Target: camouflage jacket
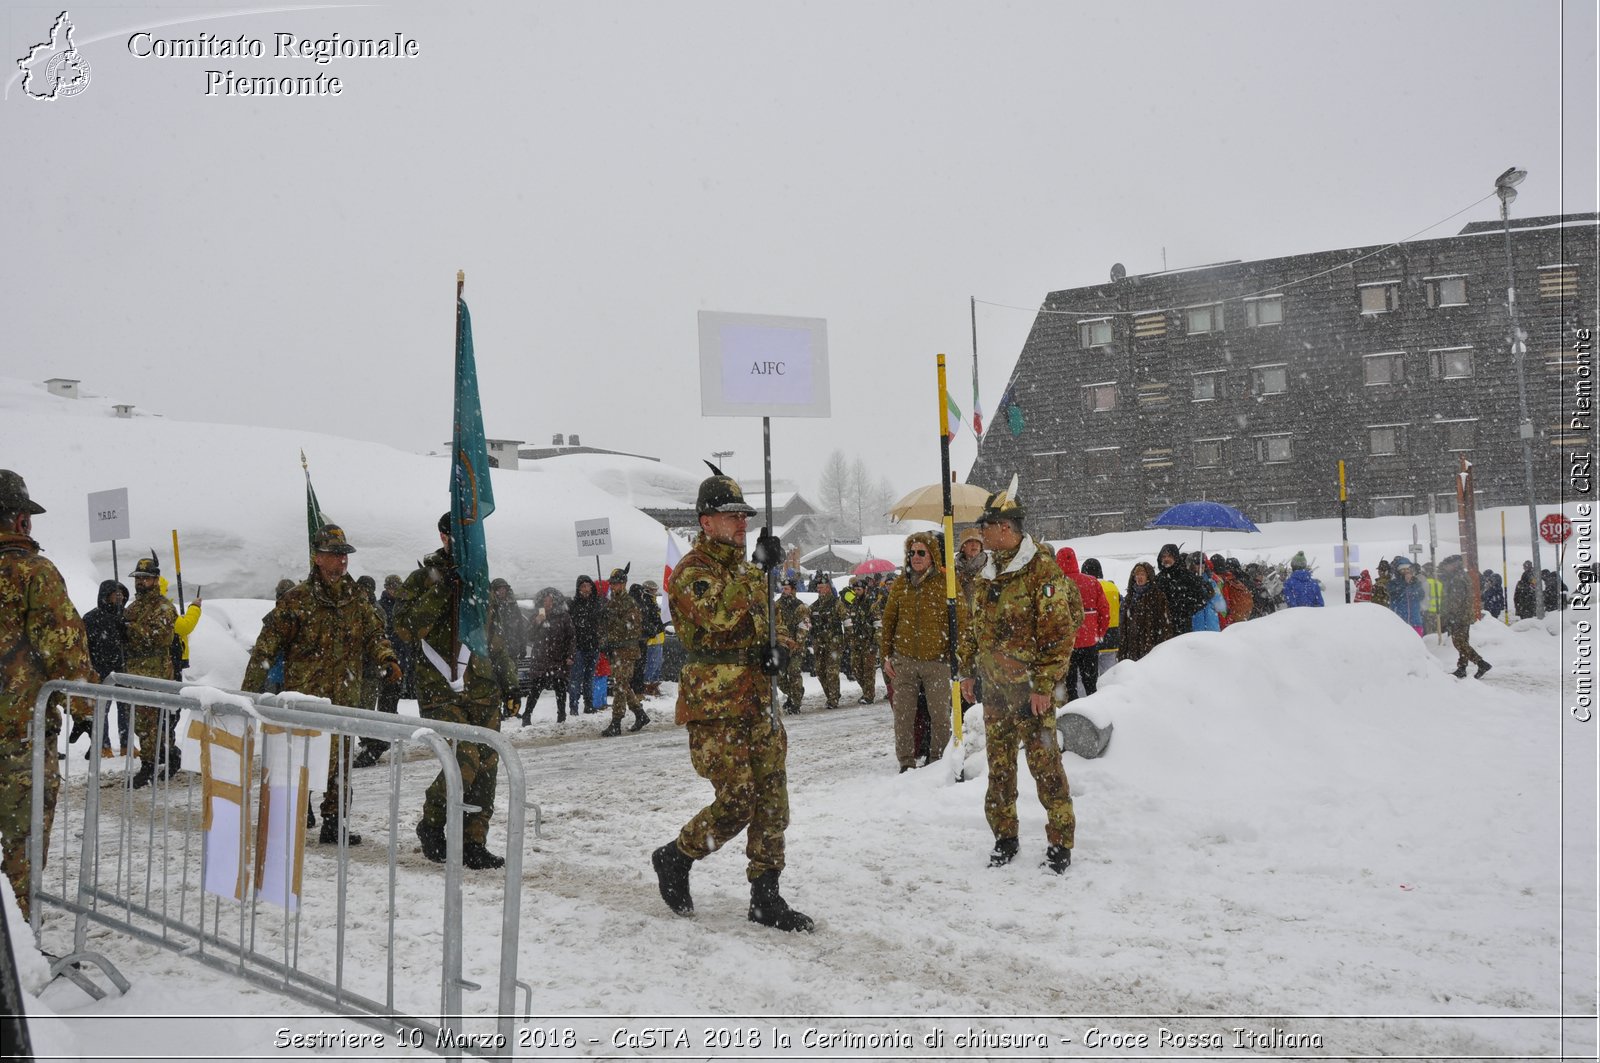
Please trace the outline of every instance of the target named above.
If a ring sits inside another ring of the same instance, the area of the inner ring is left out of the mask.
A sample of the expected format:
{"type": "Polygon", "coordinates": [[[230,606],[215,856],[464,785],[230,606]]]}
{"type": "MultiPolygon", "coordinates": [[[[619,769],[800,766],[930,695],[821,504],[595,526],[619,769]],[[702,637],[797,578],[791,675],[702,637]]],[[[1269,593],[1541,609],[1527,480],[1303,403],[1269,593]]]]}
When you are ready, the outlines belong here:
{"type": "Polygon", "coordinates": [[[811,626],[811,610],[795,596],[781,596],[775,604],[775,614],[778,643],[796,654],[803,651],[811,626]]]}
{"type": "Polygon", "coordinates": [[[421,645],[428,645],[449,670],[451,663],[451,633],[455,600],[452,590],[459,578],[452,557],[443,549],[426,557],[406,580],[397,596],[392,620],[396,637],[417,649],[412,672],[420,705],[431,706],[453,701],[495,702],[508,681],[515,687],[515,664],[506,651],[490,609],[489,658],[472,653],[466,672],[463,692],[452,692],[446,675],[429,660],[421,645]]]}
{"type": "Polygon", "coordinates": [[[824,596],[820,595],[810,607],[810,615],[811,627],[810,634],[813,645],[819,648],[836,649],[843,640],[842,615],[842,600],[835,594],[824,596]]]}
{"type": "Polygon", "coordinates": [[[631,649],[637,650],[639,642],[643,640],[643,620],[637,603],[633,597],[626,593],[613,593],[606,599],[601,618],[601,650],[631,649]]]}
{"type": "Polygon", "coordinates": [[[760,569],[748,562],[739,546],[717,542],[702,534],[673,571],[667,586],[671,615],[687,657],[681,673],[676,715],[678,724],[721,718],[756,717],[766,712],[770,683],[759,667],[758,658],[767,641],[766,611],[768,596],[768,581],[760,569]]]}
{"type": "Polygon", "coordinates": [[[162,679],[172,679],[172,645],[178,613],[171,601],[156,589],[136,593],[125,609],[128,637],[125,660],[125,672],[162,679]]]}
{"type": "Polygon", "coordinates": [[[1012,686],[1027,684],[1033,694],[1050,694],[1065,674],[1084,613],[1078,588],[1062,572],[1049,553],[1039,551],[1031,538],[1025,536],[1016,551],[996,552],[981,574],[974,611],[959,636],[961,673],[967,677],[979,676],[987,683],[1012,686]]]}
{"type": "Polygon", "coordinates": [[[844,599],[844,614],[843,623],[846,638],[853,643],[869,644],[875,649],[877,644],[877,624],[878,616],[874,607],[872,596],[858,592],[852,592],[850,597],[844,599]]]}
{"type": "MultiPolygon", "coordinates": [[[[96,678],[90,664],[86,631],[56,567],[41,556],[38,543],[18,533],[0,533],[0,753],[8,755],[23,751],[38,693],[45,682],[54,679],[92,680],[96,678]]],[[[59,713],[53,710],[49,714],[51,732],[59,728],[59,713]]]]}
{"type": "MultiPolygon", "coordinates": [[[[949,645],[949,615],[945,571],[936,563],[930,566],[922,578],[914,583],[909,571],[894,582],[884,609],[880,642],[880,657],[900,656],[922,661],[947,660],[949,645]]],[[[958,629],[963,609],[958,599],[958,629]]]]}
{"type": "Polygon", "coordinates": [[[280,651],[284,656],[283,691],[327,698],[337,705],[364,707],[362,680],[370,665],[383,669],[398,660],[384,633],[382,616],[348,574],[331,587],[315,574],[288,591],[266,618],[250,655],[241,689],[252,692],[265,691],[268,672],[280,651]]]}

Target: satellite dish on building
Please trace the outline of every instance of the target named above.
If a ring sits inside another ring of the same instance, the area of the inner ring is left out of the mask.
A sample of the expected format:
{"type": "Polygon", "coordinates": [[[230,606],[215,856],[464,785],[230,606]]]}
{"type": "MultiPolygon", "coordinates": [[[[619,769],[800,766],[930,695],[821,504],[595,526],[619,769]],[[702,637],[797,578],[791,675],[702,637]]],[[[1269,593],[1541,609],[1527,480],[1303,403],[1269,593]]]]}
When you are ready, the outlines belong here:
{"type": "Polygon", "coordinates": [[[1110,272],[1110,277],[1113,282],[1119,282],[1125,278],[1127,274],[1126,268],[1119,262],[1112,265],[1110,272]]]}

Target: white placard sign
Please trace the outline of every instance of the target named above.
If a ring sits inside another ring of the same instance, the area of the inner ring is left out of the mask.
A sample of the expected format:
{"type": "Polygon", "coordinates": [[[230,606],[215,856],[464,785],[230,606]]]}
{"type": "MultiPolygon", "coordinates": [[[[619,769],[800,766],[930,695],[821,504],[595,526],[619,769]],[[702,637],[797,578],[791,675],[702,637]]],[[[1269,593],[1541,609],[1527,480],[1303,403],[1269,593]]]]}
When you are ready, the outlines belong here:
{"type": "Polygon", "coordinates": [[[130,538],[130,528],[127,487],[88,494],[89,542],[94,543],[120,540],[130,538]]]}
{"type": "Polygon", "coordinates": [[[830,417],[830,392],[825,319],[702,311],[698,312],[703,416],[830,417]]]}
{"type": "Polygon", "coordinates": [[[1361,570],[1358,564],[1360,554],[1358,545],[1352,543],[1349,549],[1349,556],[1346,560],[1343,544],[1336,544],[1333,548],[1336,574],[1344,578],[1356,578],[1361,570]]]}
{"type": "Polygon", "coordinates": [[[575,522],[575,527],[578,556],[599,556],[611,553],[611,535],[609,525],[609,518],[596,518],[575,522]]]}

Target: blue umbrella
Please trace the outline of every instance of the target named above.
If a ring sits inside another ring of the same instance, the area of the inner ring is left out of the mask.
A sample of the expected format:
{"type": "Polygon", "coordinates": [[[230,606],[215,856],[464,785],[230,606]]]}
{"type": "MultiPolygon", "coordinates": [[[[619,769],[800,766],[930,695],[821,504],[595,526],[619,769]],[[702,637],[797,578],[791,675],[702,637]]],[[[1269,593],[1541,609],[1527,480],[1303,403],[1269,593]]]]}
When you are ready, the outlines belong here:
{"type": "Polygon", "coordinates": [[[1212,501],[1184,502],[1171,507],[1148,523],[1147,527],[1192,530],[1224,530],[1258,532],[1259,528],[1238,509],[1212,501]]]}
{"type": "Polygon", "coordinates": [[[1238,509],[1213,501],[1195,501],[1174,505],[1152,520],[1147,526],[1151,528],[1166,528],[1202,531],[1201,544],[1203,550],[1205,530],[1259,532],[1259,528],[1238,509]]]}

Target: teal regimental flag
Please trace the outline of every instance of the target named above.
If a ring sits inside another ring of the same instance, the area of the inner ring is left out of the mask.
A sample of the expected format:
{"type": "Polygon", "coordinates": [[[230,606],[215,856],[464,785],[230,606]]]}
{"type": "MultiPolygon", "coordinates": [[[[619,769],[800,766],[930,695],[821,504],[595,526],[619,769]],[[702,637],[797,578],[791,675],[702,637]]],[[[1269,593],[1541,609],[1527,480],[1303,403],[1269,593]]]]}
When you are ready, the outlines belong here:
{"type": "Polygon", "coordinates": [[[306,502],[308,533],[308,552],[314,556],[315,550],[313,543],[317,533],[328,522],[319,505],[318,500],[310,479],[307,459],[302,449],[300,453],[306,484],[306,502]]]}
{"type": "Polygon", "coordinates": [[[488,655],[488,620],[490,581],[483,521],[495,510],[489,460],[484,432],[469,313],[466,303],[458,297],[457,339],[455,365],[454,416],[451,473],[451,529],[452,553],[461,580],[458,610],[458,637],[460,642],[478,655],[488,655]]]}

